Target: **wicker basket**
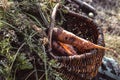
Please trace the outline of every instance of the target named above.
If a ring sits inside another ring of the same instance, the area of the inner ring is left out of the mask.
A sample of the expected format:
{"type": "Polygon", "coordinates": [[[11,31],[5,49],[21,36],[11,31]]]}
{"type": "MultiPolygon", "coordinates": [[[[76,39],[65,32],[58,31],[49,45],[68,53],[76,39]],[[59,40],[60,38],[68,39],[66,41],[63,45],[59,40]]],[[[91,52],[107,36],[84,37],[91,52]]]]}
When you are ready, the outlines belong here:
{"type": "MultiPolygon", "coordinates": [[[[102,59],[104,55],[104,50],[98,49],[92,49],[94,50],[87,51],[78,55],[72,56],[56,56],[56,58],[55,58],[60,64],[61,67],[60,68],[56,68],[57,71],[63,74],[64,77],[68,79],[66,80],[87,80],[91,79],[96,76],[96,75],[98,71],[98,69],[102,62],[102,59]]],[[[59,24],[61,22],[61,18],[64,17],[64,20],[61,26],[66,30],[67,30],[79,36],[89,40],[96,44],[103,46],[104,46],[104,42],[103,35],[101,28],[95,23],[94,22],[93,20],[86,17],[78,14],[74,12],[70,11],[66,12],[67,11],[60,11],[60,12],[58,11],[57,13],[56,20],[59,24]],[[62,16],[62,17],[60,16],[61,14],[62,16]],[[88,39],[89,38],[91,39],[88,39]]],[[[52,53],[55,54],[57,53],[53,51],[52,53]]]]}

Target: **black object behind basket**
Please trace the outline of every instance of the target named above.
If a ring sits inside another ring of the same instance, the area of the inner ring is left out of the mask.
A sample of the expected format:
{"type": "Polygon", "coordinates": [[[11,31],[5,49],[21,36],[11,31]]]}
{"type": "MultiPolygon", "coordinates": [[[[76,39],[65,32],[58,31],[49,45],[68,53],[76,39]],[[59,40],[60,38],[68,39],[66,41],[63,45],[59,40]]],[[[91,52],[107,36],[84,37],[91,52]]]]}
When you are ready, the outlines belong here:
{"type": "MultiPolygon", "coordinates": [[[[60,68],[56,68],[57,71],[63,74],[64,77],[68,79],[66,80],[82,80],[91,79],[96,76],[96,75],[98,71],[98,69],[102,62],[102,59],[104,55],[104,50],[98,49],[93,49],[95,50],[91,50],[78,55],[70,56],[56,56],[56,58],[61,67],[60,68]]],[[[98,45],[104,46],[104,41],[103,34],[101,29],[93,20],[86,17],[78,14],[74,12],[67,10],[69,11],[58,11],[57,14],[56,19],[57,23],[61,23],[61,27],[77,35],[78,36],[82,37],[89,40],[94,43],[98,45]],[[61,22],[61,18],[62,20],[64,22],[61,22]]],[[[58,52],[54,51],[51,53],[56,54],[60,52],[58,52]]]]}

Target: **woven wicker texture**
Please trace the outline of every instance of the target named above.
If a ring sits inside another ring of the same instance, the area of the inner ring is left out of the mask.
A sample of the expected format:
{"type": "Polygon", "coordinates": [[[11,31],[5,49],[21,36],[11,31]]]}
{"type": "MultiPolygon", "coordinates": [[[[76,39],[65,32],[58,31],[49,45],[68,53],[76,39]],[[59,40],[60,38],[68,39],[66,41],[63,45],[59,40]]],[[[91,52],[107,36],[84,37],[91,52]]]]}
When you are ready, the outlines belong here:
{"type": "MultiPolygon", "coordinates": [[[[68,56],[56,56],[57,61],[59,62],[61,67],[59,69],[55,69],[59,72],[62,73],[65,78],[67,78],[67,80],[87,80],[91,79],[96,76],[96,75],[98,71],[99,66],[101,65],[102,59],[104,55],[104,50],[98,49],[93,49],[95,50],[91,50],[84,52],[78,54],[80,55],[68,56]]],[[[57,13],[57,17],[56,18],[57,22],[61,22],[62,19],[60,18],[64,17],[64,20],[62,24],[61,26],[66,30],[67,30],[77,35],[78,36],[82,37],[89,40],[94,43],[99,45],[104,46],[104,42],[102,30],[101,29],[93,20],[86,17],[78,14],[71,11],[66,12],[62,11],[61,11],[57,13]],[[61,14],[62,16],[62,17],[60,16],[61,14]]],[[[51,53],[56,54],[56,50],[54,53],[54,51],[51,53]]]]}

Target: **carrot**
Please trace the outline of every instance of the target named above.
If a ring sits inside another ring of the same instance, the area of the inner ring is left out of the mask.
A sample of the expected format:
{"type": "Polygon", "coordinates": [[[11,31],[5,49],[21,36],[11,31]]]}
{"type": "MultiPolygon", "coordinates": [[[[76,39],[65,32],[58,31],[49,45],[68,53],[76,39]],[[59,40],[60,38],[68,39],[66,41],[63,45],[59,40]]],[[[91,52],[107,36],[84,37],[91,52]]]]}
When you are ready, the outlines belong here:
{"type": "Polygon", "coordinates": [[[77,55],[76,51],[72,48],[73,47],[67,44],[64,44],[60,42],[53,41],[52,43],[53,49],[59,52],[60,54],[57,55],[68,56],[70,56],[77,55]]]}
{"type": "Polygon", "coordinates": [[[72,33],[67,31],[60,28],[53,28],[53,37],[59,41],[63,43],[69,44],[76,47],[78,50],[85,50],[97,48],[100,49],[109,50],[113,51],[111,49],[107,48],[106,48],[102,46],[97,45],[91,42],[79,37],[72,33]]]}
{"type": "Polygon", "coordinates": [[[52,49],[55,53],[55,55],[60,56],[68,56],[63,47],[61,47],[59,43],[55,41],[53,41],[52,44],[52,49]],[[58,52],[58,53],[57,54],[57,52],[58,52]]]}
{"type": "Polygon", "coordinates": [[[62,47],[64,48],[68,55],[72,56],[73,55],[77,55],[76,51],[74,49],[71,45],[59,42],[62,47]]]}

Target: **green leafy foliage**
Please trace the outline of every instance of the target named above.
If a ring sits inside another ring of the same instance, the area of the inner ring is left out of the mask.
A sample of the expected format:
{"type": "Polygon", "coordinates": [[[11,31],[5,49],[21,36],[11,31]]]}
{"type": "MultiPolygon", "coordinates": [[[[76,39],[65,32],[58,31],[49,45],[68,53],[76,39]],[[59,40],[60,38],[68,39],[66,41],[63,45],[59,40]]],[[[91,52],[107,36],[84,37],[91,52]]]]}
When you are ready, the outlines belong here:
{"type": "Polygon", "coordinates": [[[5,55],[8,56],[5,54],[9,53],[10,46],[9,39],[10,38],[6,38],[6,39],[0,41],[0,46],[1,52],[0,50],[0,55],[5,55]]]}
{"type": "Polygon", "coordinates": [[[29,59],[26,58],[25,54],[20,54],[17,59],[16,62],[18,64],[15,64],[15,67],[16,65],[19,70],[32,69],[33,67],[34,66],[30,63],[29,59]]]}
{"type": "Polygon", "coordinates": [[[0,74],[5,77],[9,77],[7,75],[11,74],[10,73],[10,66],[12,62],[13,58],[12,60],[13,56],[11,55],[10,54],[10,49],[11,47],[9,41],[10,43],[10,39],[8,38],[4,38],[4,39],[0,41],[0,50],[1,48],[0,53],[0,58],[1,56],[0,65],[1,63],[0,68],[0,74]]]}
{"type": "Polygon", "coordinates": [[[60,74],[53,69],[59,67],[59,63],[58,65],[55,60],[50,60],[50,59],[47,55],[45,45],[43,44],[42,43],[43,38],[46,37],[44,33],[38,34],[40,33],[38,33],[32,29],[32,25],[34,24],[40,27],[44,30],[47,28],[50,21],[50,15],[55,4],[56,3],[50,3],[50,1],[48,0],[44,0],[40,1],[36,0],[22,0],[21,2],[15,3],[14,3],[9,10],[5,12],[1,11],[2,12],[0,15],[3,15],[4,12],[4,16],[0,16],[1,20],[0,21],[0,61],[0,77],[1,77],[6,80],[44,80],[63,80],[60,74]],[[39,16],[33,13],[32,15],[33,10],[38,10],[39,16]],[[23,76],[22,70],[23,71],[25,71],[23,76]],[[40,5],[38,5],[38,2],[40,2],[40,5]],[[17,75],[19,74],[20,76],[17,75]],[[44,7],[43,5],[44,3],[44,7]]]}

